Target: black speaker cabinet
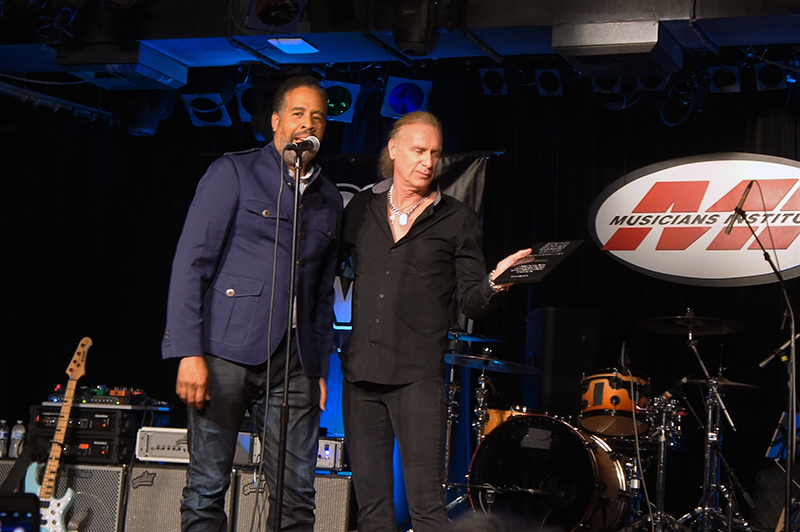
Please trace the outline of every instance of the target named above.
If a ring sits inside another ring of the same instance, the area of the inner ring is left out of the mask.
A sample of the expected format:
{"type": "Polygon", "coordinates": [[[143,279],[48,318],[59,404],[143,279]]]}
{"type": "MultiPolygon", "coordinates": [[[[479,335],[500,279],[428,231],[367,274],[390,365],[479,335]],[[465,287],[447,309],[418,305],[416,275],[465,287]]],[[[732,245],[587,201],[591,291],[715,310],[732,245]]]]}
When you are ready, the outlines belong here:
{"type": "MultiPolygon", "coordinates": [[[[69,487],[75,491],[72,507],[65,514],[64,521],[68,530],[79,530],[83,532],[117,532],[121,530],[121,520],[122,498],[125,476],[125,466],[68,465],[62,465],[58,474],[55,497],[61,498],[69,487]]],[[[0,465],[0,482],[6,477],[14,462],[9,460],[1,460],[0,465]]],[[[39,474],[43,474],[43,467],[39,466],[39,474]]]]}
{"type": "MultiPolygon", "coordinates": [[[[330,475],[317,475],[315,480],[316,496],[316,515],[315,532],[347,532],[350,519],[351,493],[351,476],[330,475]]],[[[236,532],[248,532],[254,519],[257,525],[260,513],[262,528],[266,523],[268,513],[267,492],[264,480],[259,481],[257,489],[252,469],[243,469],[236,472],[236,493],[233,518],[236,532]],[[259,514],[255,514],[257,506],[259,514]]]]}
{"type": "Polygon", "coordinates": [[[579,309],[548,307],[532,310],[528,316],[527,349],[533,358],[533,365],[542,369],[539,408],[561,414],[576,415],[581,411],[581,381],[584,373],[597,369],[599,336],[599,318],[597,312],[579,309]]]}

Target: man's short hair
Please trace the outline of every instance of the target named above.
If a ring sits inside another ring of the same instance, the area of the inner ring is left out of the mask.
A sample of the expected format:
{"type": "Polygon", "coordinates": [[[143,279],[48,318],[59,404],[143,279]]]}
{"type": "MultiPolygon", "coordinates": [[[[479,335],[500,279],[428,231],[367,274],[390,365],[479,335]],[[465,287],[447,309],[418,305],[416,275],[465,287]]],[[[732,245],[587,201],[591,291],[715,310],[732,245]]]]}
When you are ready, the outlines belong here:
{"type": "MultiPolygon", "coordinates": [[[[422,124],[431,126],[438,130],[441,135],[442,131],[442,125],[439,119],[431,113],[423,111],[416,111],[405,115],[396,121],[389,135],[389,139],[396,139],[401,129],[405,126],[417,124],[422,124]]],[[[394,162],[390,157],[388,147],[386,145],[381,152],[379,163],[379,169],[382,175],[387,178],[393,176],[394,162]]]]}
{"type": "Polygon", "coordinates": [[[328,97],[326,92],[322,87],[317,79],[309,75],[298,75],[286,79],[278,88],[274,96],[273,103],[273,112],[279,114],[283,113],[286,103],[286,95],[291,91],[300,87],[306,87],[316,90],[320,95],[325,103],[325,111],[327,116],[327,105],[328,97]]]}

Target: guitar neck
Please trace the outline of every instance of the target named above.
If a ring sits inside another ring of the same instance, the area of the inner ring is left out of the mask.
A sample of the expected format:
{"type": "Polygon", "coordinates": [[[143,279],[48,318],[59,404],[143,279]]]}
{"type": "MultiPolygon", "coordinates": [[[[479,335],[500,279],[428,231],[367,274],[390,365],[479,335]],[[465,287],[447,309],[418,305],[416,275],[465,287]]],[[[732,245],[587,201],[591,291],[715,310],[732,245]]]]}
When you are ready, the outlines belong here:
{"type": "Polygon", "coordinates": [[[49,457],[39,492],[39,499],[54,499],[57,473],[59,468],[70,417],[77,382],[85,371],[85,360],[88,349],[92,344],[91,338],[85,336],[79,344],[66,371],[69,378],[51,446],[49,457]]]}
{"type": "Polygon", "coordinates": [[[67,386],[52,442],[47,464],[43,478],[39,496],[42,499],[52,499],[55,494],[57,475],[60,466],[60,462],[66,437],[77,380],[69,380],[67,386]]]}

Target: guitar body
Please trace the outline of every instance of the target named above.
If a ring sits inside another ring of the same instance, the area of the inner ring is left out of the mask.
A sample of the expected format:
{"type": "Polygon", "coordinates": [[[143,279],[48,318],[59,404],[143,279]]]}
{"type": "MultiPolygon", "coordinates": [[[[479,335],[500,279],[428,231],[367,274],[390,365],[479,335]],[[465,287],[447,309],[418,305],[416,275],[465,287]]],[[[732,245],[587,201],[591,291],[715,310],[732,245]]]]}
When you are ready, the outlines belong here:
{"type": "MultiPolygon", "coordinates": [[[[75,493],[72,488],[68,488],[64,496],[60,498],[40,499],[40,509],[41,523],[40,532],[67,532],[67,527],[64,521],[64,516],[73,504],[73,500],[75,493]]],[[[28,468],[25,479],[25,492],[30,493],[39,494],[41,486],[37,481],[37,472],[38,464],[32,463],[28,468]]]]}

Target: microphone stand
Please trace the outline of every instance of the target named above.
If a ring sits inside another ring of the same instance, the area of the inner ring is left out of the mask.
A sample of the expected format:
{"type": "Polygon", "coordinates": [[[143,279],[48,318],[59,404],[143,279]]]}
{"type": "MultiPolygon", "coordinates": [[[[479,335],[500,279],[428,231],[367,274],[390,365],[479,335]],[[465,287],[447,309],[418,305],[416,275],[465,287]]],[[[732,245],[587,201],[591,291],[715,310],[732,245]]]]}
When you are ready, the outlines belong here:
{"type": "MultiPolygon", "coordinates": [[[[292,331],[295,303],[295,279],[296,273],[299,220],[298,220],[300,196],[300,175],[302,160],[302,153],[297,150],[294,163],[294,191],[291,260],[288,299],[289,297],[286,343],[286,358],[285,362],[282,401],[280,409],[278,458],[276,468],[276,505],[274,517],[273,531],[281,531],[283,491],[284,484],[288,425],[290,361],[292,341],[292,331]]],[[[269,393],[267,393],[266,408],[269,409],[269,393]]]]}
{"type": "Polygon", "coordinates": [[[793,470],[797,443],[796,396],[796,325],[795,316],[782,274],[776,267],[747,218],[743,209],[738,206],[734,212],[742,217],[763,253],[764,258],[770,266],[778,280],[781,291],[784,298],[790,321],[790,340],[788,360],[785,354],[780,360],[786,362],[787,372],[788,403],[786,472],[785,491],[784,526],[784,532],[791,532],[793,470]]]}

